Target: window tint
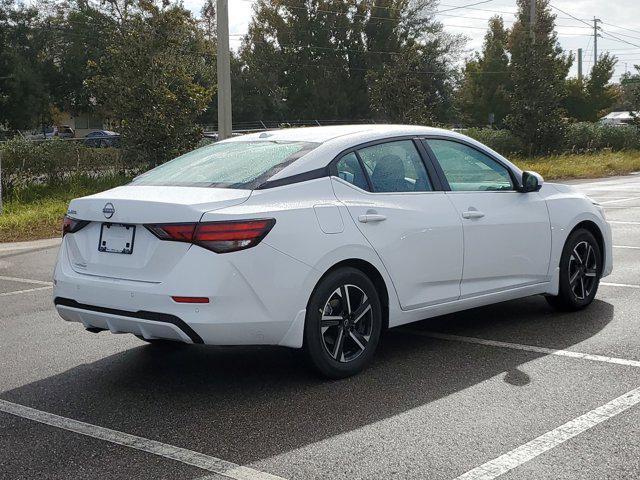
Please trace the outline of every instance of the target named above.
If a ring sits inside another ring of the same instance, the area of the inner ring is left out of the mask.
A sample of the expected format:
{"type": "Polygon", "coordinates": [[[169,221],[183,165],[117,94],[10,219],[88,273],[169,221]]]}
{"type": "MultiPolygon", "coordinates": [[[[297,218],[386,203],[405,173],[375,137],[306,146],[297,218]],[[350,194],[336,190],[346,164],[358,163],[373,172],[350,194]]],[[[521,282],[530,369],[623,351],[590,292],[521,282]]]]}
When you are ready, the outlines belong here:
{"type": "Polygon", "coordinates": [[[276,173],[317,146],[317,143],[301,142],[257,141],[217,143],[190,152],[151,170],[134,179],[131,185],[202,186],[253,189],[266,181],[276,173]]]}
{"type": "Polygon", "coordinates": [[[337,163],[338,176],[342,179],[364,190],[369,190],[368,184],[366,178],[355,153],[349,153],[341,158],[337,163]]]}
{"type": "Polygon", "coordinates": [[[400,192],[431,191],[432,187],[422,160],[412,140],[404,140],[380,144],[364,148],[358,151],[361,158],[369,175],[375,192],[400,192]]]}
{"type": "Polygon", "coordinates": [[[488,191],[513,190],[511,178],[506,168],[486,155],[473,148],[457,142],[436,139],[425,140],[431,148],[439,163],[450,186],[452,191],[488,191]]]}

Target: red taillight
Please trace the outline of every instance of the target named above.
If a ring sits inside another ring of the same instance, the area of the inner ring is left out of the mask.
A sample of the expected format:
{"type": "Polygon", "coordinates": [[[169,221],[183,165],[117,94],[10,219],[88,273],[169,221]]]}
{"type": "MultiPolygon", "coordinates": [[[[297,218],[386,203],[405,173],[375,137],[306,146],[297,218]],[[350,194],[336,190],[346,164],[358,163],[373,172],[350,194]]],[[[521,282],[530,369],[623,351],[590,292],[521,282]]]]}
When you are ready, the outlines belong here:
{"type": "Polygon", "coordinates": [[[165,224],[145,225],[149,230],[161,240],[168,240],[189,242],[219,253],[224,253],[236,251],[252,247],[258,244],[269,232],[275,224],[275,219],[258,219],[256,220],[243,220],[219,222],[211,222],[180,224],[165,224]]]}
{"type": "Polygon", "coordinates": [[[193,297],[175,296],[170,297],[176,302],[179,303],[190,303],[188,304],[196,303],[198,304],[209,303],[209,298],[207,297],[193,297]]]}
{"type": "Polygon", "coordinates": [[[68,233],[74,233],[78,231],[90,223],[89,221],[75,219],[66,215],[63,217],[62,232],[62,236],[68,233]]]}

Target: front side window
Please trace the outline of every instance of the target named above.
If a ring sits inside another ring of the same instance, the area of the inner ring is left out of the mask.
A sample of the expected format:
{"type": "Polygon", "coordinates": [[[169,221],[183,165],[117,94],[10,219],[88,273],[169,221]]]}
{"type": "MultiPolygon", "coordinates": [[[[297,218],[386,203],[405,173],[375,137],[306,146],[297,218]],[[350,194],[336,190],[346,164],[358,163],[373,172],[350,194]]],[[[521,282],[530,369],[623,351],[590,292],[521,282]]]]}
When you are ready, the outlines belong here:
{"type": "Polygon", "coordinates": [[[506,167],[472,147],[453,141],[437,139],[429,139],[425,141],[433,152],[442,169],[452,191],[491,191],[514,190],[511,177],[506,167]]]}
{"type": "Polygon", "coordinates": [[[135,178],[130,185],[183,186],[218,187],[223,188],[254,189],[274,175],[279,171],[317,146],[317,143],[303,142],[259,141],[218,143],[197,149],[157,167],[135,178]]]}
{"type": "Polygon", "coordinates": [[[375,192],[416,192],[433,190],[424,165],[413,141],[409,140],[403,140],[384,143],[362,148],[358,152],[368,173],[375,192]]]}

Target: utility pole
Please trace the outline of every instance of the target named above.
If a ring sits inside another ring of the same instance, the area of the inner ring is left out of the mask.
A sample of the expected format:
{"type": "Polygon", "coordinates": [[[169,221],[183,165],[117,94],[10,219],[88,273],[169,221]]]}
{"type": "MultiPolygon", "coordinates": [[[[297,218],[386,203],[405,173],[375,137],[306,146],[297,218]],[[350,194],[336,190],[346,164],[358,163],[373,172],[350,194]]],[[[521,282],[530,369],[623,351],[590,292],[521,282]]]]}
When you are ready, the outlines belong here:
{"type": "Polygon", "coordinates": [[[583,64],[582,66],[583,58],[583,52],[582,48],[578,48],[577,54],[578,60],[578,78],[581,82],[583,78],[583,64]]]}
{"type": "Polygon", "coordinates": [[[599,35],[598,32],[598,22],[601,22],[601,20],[596,18],[595,15],[593,20],[594,24],[594,69],[598,61],[598,55],[597,40],[599,35]]]}
{"type": "Polygon", "coordinates": [[[218,89],[217,93],[218,97],[218,139],[223,140],[230,137],[232,132],[231,82],[230,75],[229,25],[228,18],[228,0],[217,0],[216,16],[217,22],[217,71],[218,89]]]}
{"type": "Polygon", "coordinates": [[[535,33],[536,11],[536,6],[537,0],[530,0],[530,32],[531,38],[533,43],[535,43],[535,33]]]}

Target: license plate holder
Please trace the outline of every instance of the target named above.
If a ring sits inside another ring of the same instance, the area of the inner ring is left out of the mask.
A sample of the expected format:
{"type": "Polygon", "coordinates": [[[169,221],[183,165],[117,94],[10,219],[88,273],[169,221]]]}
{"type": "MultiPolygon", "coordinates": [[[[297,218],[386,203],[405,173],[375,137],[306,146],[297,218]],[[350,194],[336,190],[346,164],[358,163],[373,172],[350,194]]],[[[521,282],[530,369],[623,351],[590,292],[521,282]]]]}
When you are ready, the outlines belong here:
{"type": "Polygon", "coordinates": [[[134,225],[107,223],[103,223],[101,227],[100,239],[99,240],[98,248],[99,252],[125,254],[132,254],[134,243],[136,226],[134,225]]]}

